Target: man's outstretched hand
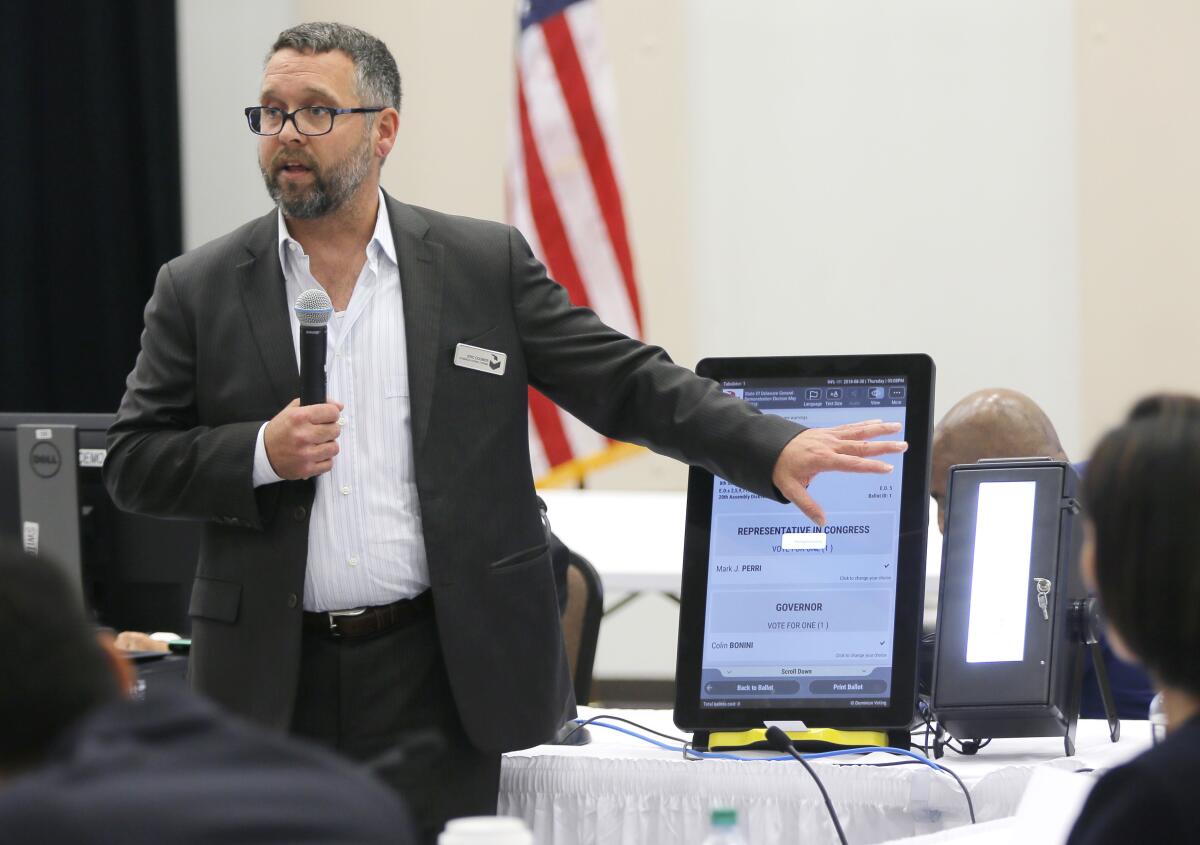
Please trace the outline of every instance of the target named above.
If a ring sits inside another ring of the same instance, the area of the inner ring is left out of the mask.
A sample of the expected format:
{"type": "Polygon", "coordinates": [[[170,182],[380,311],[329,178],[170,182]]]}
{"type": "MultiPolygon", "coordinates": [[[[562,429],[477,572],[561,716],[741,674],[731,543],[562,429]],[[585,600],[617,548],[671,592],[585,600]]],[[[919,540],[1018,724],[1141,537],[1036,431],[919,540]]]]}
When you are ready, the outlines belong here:
{"type": "Polygon", "coordinates": [[[782,494],[818,525],[824,526],[827,520],[823,509],[808,493],[807,488],[812,479],[820,472],[890,473],[893,465],[872,458],[884,455],[905,452],[908,443],[893,440],[869,442],[874,438],[899,432],[902,424],[872,420],[824,429],[818,428],[808,429],[791,440],[782,451],[775,465],[772,480],[782,494]]]}

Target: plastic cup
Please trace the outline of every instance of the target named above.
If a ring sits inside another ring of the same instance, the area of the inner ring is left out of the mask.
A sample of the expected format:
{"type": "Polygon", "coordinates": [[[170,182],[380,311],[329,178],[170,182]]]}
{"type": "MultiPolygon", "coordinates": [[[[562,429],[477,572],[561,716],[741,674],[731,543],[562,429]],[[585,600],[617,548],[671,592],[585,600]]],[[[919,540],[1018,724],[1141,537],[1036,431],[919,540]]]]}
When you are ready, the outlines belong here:
{"type": "Polygon", "coordinates": [[[469,817],[450,820],[438,838],[438,845],[534,845],[534,838],[523,820],[513,817],[495,816],[497,817],[469,817]]]}

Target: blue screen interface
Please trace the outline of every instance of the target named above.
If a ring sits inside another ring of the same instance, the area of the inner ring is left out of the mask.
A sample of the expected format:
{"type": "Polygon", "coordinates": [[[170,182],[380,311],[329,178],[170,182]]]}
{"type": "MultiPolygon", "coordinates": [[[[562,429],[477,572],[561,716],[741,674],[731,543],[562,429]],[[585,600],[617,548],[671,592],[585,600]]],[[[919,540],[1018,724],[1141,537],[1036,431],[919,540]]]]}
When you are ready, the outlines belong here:
{"type": "MultiPolygon", "coordinates": [[[[714,478],[700,703],[703,708],[884,707],[890,705],[903,454],[880,457],[895,467],[890,474],[825,473],[816,476],[807,490],[825,510],[828,525],[822,530],[793,505],[763,498],[718,478],[714,478]]],[[[826,428],[873,419],[904,424],[908,389],[906,377],[878,377],[722,380],[722,389],[760,408],[811,428],[826,428]]],[[[904,429],[888,438],[904,439],[904,429]]]]}

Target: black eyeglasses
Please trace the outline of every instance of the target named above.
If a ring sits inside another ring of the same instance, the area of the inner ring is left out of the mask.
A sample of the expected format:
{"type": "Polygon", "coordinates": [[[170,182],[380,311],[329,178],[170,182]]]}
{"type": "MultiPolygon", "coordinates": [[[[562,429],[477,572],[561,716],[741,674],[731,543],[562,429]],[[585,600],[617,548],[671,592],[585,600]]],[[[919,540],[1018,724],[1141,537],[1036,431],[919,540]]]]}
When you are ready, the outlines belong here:
{"type": "Polygon", "coordinates": [[[329,133],[333,127],[337,115],[381,112],[385,107],[335,108],[317,106],[300,108],[290,113],[274,107],[248,106],[244,111],[251,131],[260,136],[272,136],[280,134],[289,118],[299,133],[309,136],[317,136],[329,133]]]}

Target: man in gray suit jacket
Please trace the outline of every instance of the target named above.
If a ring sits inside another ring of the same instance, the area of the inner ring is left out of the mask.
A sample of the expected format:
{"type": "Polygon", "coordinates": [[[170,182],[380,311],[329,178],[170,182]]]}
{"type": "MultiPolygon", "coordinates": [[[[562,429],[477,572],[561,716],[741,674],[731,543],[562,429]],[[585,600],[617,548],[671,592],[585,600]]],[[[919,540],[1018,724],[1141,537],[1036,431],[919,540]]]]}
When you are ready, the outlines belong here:
{"type": "Polygon", "coordinates": [[[539,744],[553,735],[571,693],[548,554],[531,475],[527,433],[527,389],[532,385],[600,432],[699,465],[761,495],[792,500],[819,522],[824,515],[804,489],[814,474],[827,470],[886,472],[890,466],[870,458],[903,450],[904,443],[868,440],[899,430],[879,422],[812,431],[753,409],[671,362],[663,351],[623,336],[568,300],[514,228],[406,206],[379,190],[379,170],[396,140],[400,87],[394,60],[381,41],[338,24],[304,24],[281,34],[268,59],[259,106],[246,109],[267,186],[279,209],[164,265],[146,311],[142,348],[109,440],[105,476],[116,503],[132,511],[207,522],[191,607],[193,685],[240,714],[317,739],[361,760],[385,754],[413,730],[435,728],[444,738],[444,750],[430,766],[410,767],[394,779],[431,833],[449,816],[495,810],[500,751],[539,744]],[[297,324],[288,307],[296,292],[319,285],[330,294],[336,315],[330,327],[329,403],[298,406],[297,324]],[[464,367],[461,343],[490,355],[494,368],[464,367]]]}

